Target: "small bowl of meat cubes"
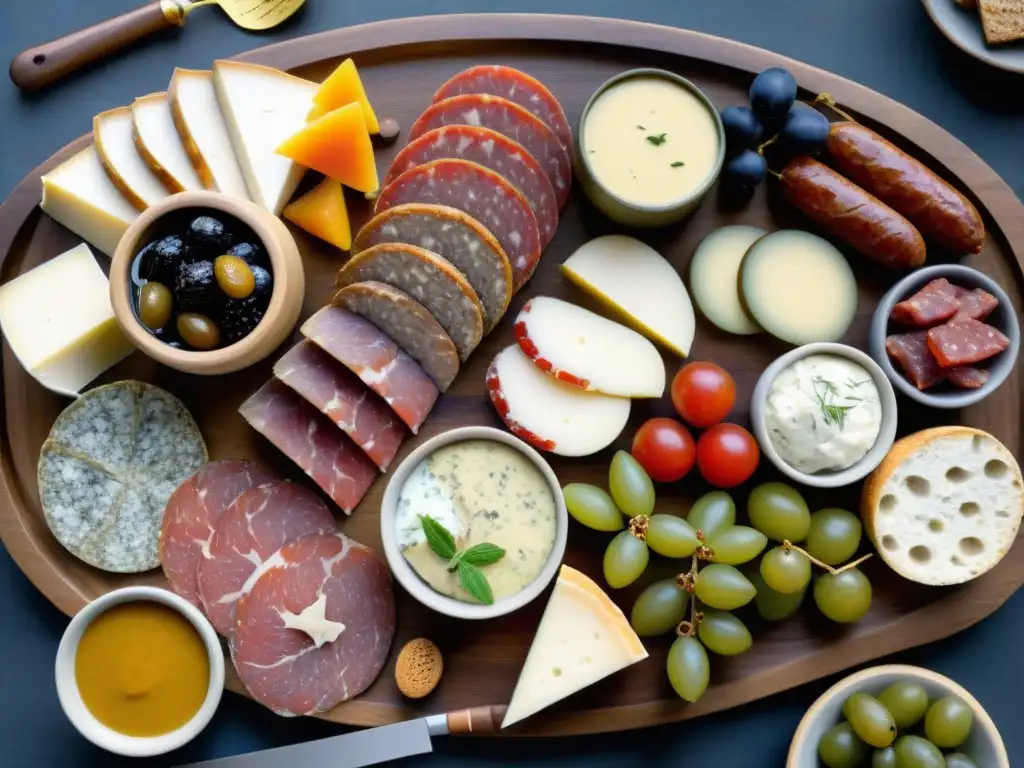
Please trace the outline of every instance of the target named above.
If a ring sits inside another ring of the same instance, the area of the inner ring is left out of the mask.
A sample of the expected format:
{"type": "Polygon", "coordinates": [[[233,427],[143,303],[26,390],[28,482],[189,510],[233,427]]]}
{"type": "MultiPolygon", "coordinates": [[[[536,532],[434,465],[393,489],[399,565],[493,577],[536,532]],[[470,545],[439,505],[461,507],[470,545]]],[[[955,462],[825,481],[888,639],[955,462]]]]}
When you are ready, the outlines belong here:
{"type": "Polygon", "coordinates": [[[1016,361],[1020,345],[1019,324],[1009,297],[993,279],[974,269],[961,265],[937,265],[915,271],[898,282],[883,296],[875,310],[869,334],[869,351],[896,389],[915,401],[932,407],[949,409],[962,408],[981,401],[1006,381],[1016,361]]]}

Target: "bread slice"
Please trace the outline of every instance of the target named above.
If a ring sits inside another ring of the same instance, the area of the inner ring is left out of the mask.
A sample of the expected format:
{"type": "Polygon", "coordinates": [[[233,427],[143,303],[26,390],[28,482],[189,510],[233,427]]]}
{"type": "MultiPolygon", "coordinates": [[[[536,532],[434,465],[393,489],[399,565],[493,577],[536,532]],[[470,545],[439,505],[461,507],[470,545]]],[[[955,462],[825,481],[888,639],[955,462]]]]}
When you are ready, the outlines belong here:
{"type": "Polygon", "coordinates": [[[882,559],[899,574],[913,581],[930,585],[952,585],[970,580],[995,567],[1014,543],[1024,512],[1021,470],[1010,451],[992,435],[980,430],[956,425],[919,431],[897,442],[878,468],[864,481],[860,512],[867,531],[882,559]]]}
{"type": "Polygon", "coordinates": [[[1024,39],[1024,0],[979,0],[978,4],[984,33],[987,43],[992,44],[999,44],[1024,39]]]}
{"type": "Polygon", "coordinates": [[[174,192],[203,190],[203,185],[191,162],[174,124],[167,94],[162,92],[137,98],[132,104],[133,136],[139,153],[154,173],[158,176],[165,186],[174,192]]]}

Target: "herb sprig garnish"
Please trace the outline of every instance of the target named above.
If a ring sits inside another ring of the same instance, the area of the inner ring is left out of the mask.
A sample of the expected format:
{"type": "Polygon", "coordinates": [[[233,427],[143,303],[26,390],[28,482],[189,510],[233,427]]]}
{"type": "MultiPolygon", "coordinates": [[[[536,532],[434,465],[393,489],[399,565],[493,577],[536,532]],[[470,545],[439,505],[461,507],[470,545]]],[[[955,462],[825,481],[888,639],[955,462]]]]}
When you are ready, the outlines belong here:
{"type": "Polygon", "coordinates": [[[675,168],[680,167],[685,165],[686,164],[682,161],[675,161],[670,164],[670,167],[675,168]]]}
{"type": "Polygon", "coordinates": [[[484,542],[462,551],[458,551],[454,537],[442,524],[428,515],[419,515],[421,525],[428,544],[434,553],[449,561],[447,567],[448,572],[457,572],[460,584],[465,591],[481,603],[489,605],[494,603],[493,591],[486,577],[479,567],[493,564],[504,557],[506,550],[493,544],[484,542]]]}
{"type": "Polygon", "coordinates": [[[667,133],[662,133],[655,135],[649,135],[646,137],[646,141],[651,144],[657,146],[664,144],[667,140],[667,133]]]}
{"type": "Polygon", "coordinates": [[[848,412],[853,409],[856,405],[842,405],[836,404],[835,400],[838,396],[838,390],[834,384],[820,376],[816,376],[812,381],[815,397],[822,412],[825,424],[836,426],[842,431],[845,425],[845,419],[848,412]]]}

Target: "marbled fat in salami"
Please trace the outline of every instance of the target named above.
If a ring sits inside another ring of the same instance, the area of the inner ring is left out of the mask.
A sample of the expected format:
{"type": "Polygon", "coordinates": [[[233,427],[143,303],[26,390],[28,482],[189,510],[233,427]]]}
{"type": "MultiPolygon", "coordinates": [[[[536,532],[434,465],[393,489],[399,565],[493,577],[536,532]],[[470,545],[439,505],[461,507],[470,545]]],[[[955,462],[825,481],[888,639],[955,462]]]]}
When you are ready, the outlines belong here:
{"type": "Polygon", "coordinates": [[[928,346],[940,366],[944,368],[976,363],[989,358],[1006,349],[1010,343],[1008,338],[995,328],[979,321],[968,319],[934,327],[928,330],[928,346]]]}
{"type": "Polygon", "coordinates": [[[908,380],[920,391],[933,387],[946,379],[946,373],[939,365],[928,346],[928,331],[921,330],[903,334],[889,335],[886,340],[886,352],[899,364],[908,380]]]}

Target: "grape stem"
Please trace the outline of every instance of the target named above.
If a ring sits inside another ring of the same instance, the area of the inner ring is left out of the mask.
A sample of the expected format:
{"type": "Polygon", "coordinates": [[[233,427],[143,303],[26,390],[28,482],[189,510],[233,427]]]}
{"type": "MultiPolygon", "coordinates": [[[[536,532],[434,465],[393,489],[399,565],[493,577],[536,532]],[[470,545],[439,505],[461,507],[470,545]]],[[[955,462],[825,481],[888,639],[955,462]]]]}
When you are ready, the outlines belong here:
{"type": "Polygon", "coordinates": [[[841,573],[854,568],[872,557],[874,553],[869,553],[856,560],[849,563],[837,569],[821,561],[814,557],[802,548],[792,543],[788,540],[782,542],[782,549],[787,552],[792,551],[796,551],[804,555],[812,563],[826,570],[833,575],[837,575],[841,573]]]}
{"type": "MultiPolygon", "coordinates": [[[[775,134],[757,147],[756,152],[763,157],[765,148],[775,143],[778,139],[780,135],[775,134]]],[[[768,167],[767,169],[768,173],[772,174],[776,179],[781,179],[781,174],[768,167]]]]}
{"type": "Polygon", "coordinates": [[[812,104],[816,105],[821,104],[835,112],[847,120],[853,122],[857,121],[850,115],[838,107],[832,96],[828,92],[824,92],[817,95],[812,104]]]}
{"type": "Polygon", "coordinates": [[[646,541],[646,537],[650,520],[649,516],[645,515],[637,515],[629,520],[628,528],[631,534],[641,541],[646,541]]]}
{"type": "MultiPolygon", "coordinates": [[[[690,620],[680,622],[676,629],[677,636],[695,636],[697,626],[703,618],[703,614],[696,611],[696,600],[693,595],[698,576],[698,555],[696,551],[692,557],[690,570],[677,576],[677,584],[690,594],[690,620]]],[[[698,539],[703,540],[703,534],[698,530],[698,539]]]]}

